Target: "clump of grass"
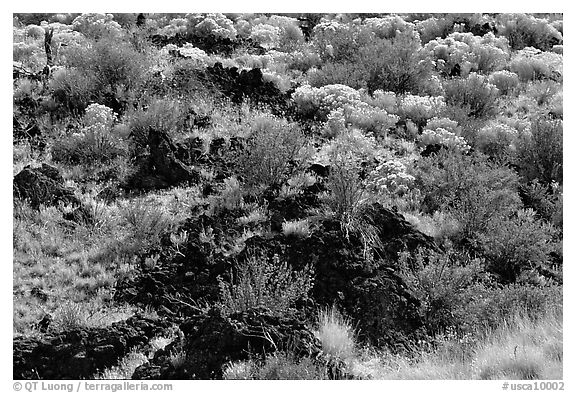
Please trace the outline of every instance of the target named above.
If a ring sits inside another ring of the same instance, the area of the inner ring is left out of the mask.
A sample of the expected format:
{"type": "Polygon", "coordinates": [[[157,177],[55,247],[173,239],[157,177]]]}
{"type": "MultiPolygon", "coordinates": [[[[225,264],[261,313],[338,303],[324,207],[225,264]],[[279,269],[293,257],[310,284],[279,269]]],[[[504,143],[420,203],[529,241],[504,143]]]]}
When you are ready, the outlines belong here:
{"type": "Polygon", "coordinates": [[[322,344],[323,351],[333,357],[345,360],[350,359],[354,357],[356,348],[355,331],[352,325],[352,321],[348,318],[339,313],[335,306],[320,310],[318,317],[319,321],[319,327],[316,333],[322,344]]]}
{"type": "Polygon", "coordinates": [[[290,352],[281,352],[268,355],[264,361],[260,363],[253,360],[238,361],[229,363],[224,370],[223,379],[228,380],[323,380],[328,378],[325,368],[317,364],[310,358],[306,358],[296,359],[290,352]]]}
{"type": "Polygon", "coordinates": [[[479,379],[562,379],[562,362],[563,358],[562,343],[562,324],[561,315],[549,315],[537,321],[532,321],[527,317],[517,315],[494,332],[477,349],[476,365],[479,379]]]}
{"type": "Polygon", "coordinates": [[[106,369],[102,372],[94,377],[94,379],[111,380],[126,380],[131,379],[134,372],[136,368],[148,361],[148,358],[142,353],[135,350],[129,353],[119,361],[118,365],[116,365],[106,369]]]}
{"type": "Polygon", "coordinates": [[[476,339],[471,342],[460,336],[448,335],[438,338],[437,343],[433,348],[409,355],[393,354],[388,352],[372,353],[365,351],[351,361],[350,373],[359,378],[382,379],[468,379],[563,379],[562,362],[563,358],[562,341],[562,318],[560,312],[551,312],[544,317],[534,320],[525,315],[517,315],[494,329],[486,331],[477,330],[476,339]],[[464,352],[471,356],[461,356],[464,352]]]}
{"type": "Polygon", "coordinates": [[[310,228],[308,220],[305,219],[303,220],[286,221],[282,223],[282,231],[285,236],[292,236],[304,238],[310,235],[310,228]]]}

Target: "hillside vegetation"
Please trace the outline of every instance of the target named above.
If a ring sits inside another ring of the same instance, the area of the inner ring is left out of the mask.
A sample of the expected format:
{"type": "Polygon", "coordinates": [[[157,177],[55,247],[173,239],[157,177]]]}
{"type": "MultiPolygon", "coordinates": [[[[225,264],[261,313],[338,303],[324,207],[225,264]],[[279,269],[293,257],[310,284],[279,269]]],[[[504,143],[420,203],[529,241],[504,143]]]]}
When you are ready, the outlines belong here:
{"type": "Polygon", "coordinates": [[[133,14],[15,14],[13,29],[13,277],[14,379],[65,379],[106,378],[163,379],[562,379],[563,187],[563,19],[559,14],[133,14]]]}

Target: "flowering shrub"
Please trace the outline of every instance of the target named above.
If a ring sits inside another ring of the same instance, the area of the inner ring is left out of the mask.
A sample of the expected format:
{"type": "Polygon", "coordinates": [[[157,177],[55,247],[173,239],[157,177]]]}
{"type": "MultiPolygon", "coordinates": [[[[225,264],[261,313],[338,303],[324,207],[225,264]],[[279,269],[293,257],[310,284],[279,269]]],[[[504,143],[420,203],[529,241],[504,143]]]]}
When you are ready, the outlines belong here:
{"type": "Polygon", "coordinates": [[[268,49],[277,47],[279,45],[280,35],[280,28],[267,24],[258,24],[253,26],[250,34],[250,38],[261,46],[268,49]]]}
{"type": "Polygon", "coordinates": [[[498,32],[507,38],[510,44],[513,49],[522,49],[526,47],[534,47],[545,51],[550,50],[553,45],[562,43],[563,38],[561,33],[551,24],[545,19],[540,19],[530,15],[522,14],[499,14],[496,19],[498,32]]]}
{"type": "Polygon", "coordinates": [[[269,17],[260,17],[253,20],[251,31],[248,35],[262,46],[270,48],[276,48],[281,51],[290,52],[294,50],[304,42],[303,34],[299,27],[297,19],[289,17],[277,15],[273,15],[269,17]]]}
{"type": "Polygon", "coordinates": [[[188,20],[184,18],[175,18],[170,20],[169,24],[160,29],[157,33],[168,36],[174,36],[177,34],[185,34],[188,29],[188,20]]]}
{"type": "Polygon", "coordinates": [[[93,127],[102,129],[111,128],[116,118],[116,116],[111,108],[98,104],[92,104],[87,107],[83,118],[83,122],[86,127],[93,127]]]}
{"type": "Polygon", "coordinates": [[[452,32],[453,22],[449,17],[439,18],[432,17],[422,21],[415,22],[416,29],[419,33],[423,45],[434,39],[445,37],[452,32]]]}
{"type": "MultiPolygon", "coordinates": [[[[200,48],[195,47],[189,43],[185,43],[181,48],[173,49],[171,50],[176,50],[181,56],[187,59],[193,64],[199,67],[203,67],[207,66],[209,58],[208,54],[200,48]]],[[[167,49],[170,50],[170,48],[167,49]]]]}
{"type": "Polygon", "coordinates": [[[222,14],[220,13],[215,13],[201,14],[195,13],[193,14],[186,14],[185,18],[188,20],[189,31],[196,35],[203,37],[213,36],[217,38],[234,40],[237,36],[237,32],[232,21],[222,14]]]}
{"type": "Polygon", "coordinates": [[[312,115],[322,121],[327,121],[332,134],[336,134],[348,125],[372,132],[379,133],[385,131],[396,124],[399,118],[395,115],[387,113],[384,109],[373,106],[364,101],[371,102],[358,91],[345,85],[329,85],[318,88],[313,88],[306,84],[296,89],[292,97],[303,114],[312,115]]]}
{"type": "Polygon", "coordinates": [[[415,26],[411,23],[407,22],[399,16],[394,15],[380,18],[368,18],[363,21],[363,27],[369,31],[373,32],[379,39],[391,39],[395,37],[398,32],[404,32],[408,30],[414,30],[415,26]]]}
{"type": "Polygon", "coordinates": [[[355,25],[345,24],[335,21],[325,21],[316,25],[313,30],[313,37],[312,42],[314,47],[322,60],[331,60],[336,62],[342,60],[350,60],[357,53],[359,49],[367,44],[374,35],[370,32],[355,25]]]}
{"type": "Polygon", "coordinates": [[[419,96],[408,94],[399,99],[398,110],[398,114],[404,119],[410,119],[417,125],[421,127],[425,125],[428,120],[440,114],[446,106],[443,97],[419,96]]]}
{"type": "Polygon", "coordinates": [[[423,51],[428,56],[436,62],[436,69],[449,75],[455,66],[459,65],[461,75],[466,76],[472,71],[486,72],[486,73],[498,70],[504,68],[509,57],[509,51],[506,40],[507,39],[495,37],[491,32],[482,37],[476,36],[471,33],[466,33],[454,32],[444,39],[433,39],[424,46],[423,51]]]}
{"type": "Polygon", "coordinates": [[[497,87],[501,94],[507,95],[511,93],[519,84],[519,78],[516,73],[505,70],[501,70],[492,73],[489,77],[489,82],[497,87]]]}
{"type": "Polygon", "coordinates": [[[77,132],[65,137],[52,147],[52,157],[57,162],[65,162],[71,164],[81,164],[90,165],[98,163],[107,163],[125,154],[125,145],[119,137],[112,132],[112,127],[116,117],[111,108],[97,104],[91,104],[87,108],[82,120],[83,120],[84,127],[77,132]]]}
{"type": "Polygon", "coordinates": [[[425,129],[422,134],[419,138],[420,144],[424,146],[433,145],[442,145],[463,153],[467,153],[470,149],[470,147],[465,140],[465,139],[443,128],[437,128],[433,130],[431,129],[425,129]]]}
{"type": "Polygon", "coordinates": [[[41,26],[35,25],[30,25],[26,27],[26,34],[27,36],[32,38],[33,39],[39,39],[44,37],[45,31],[41,26]]]}
{"type": "Polygon", "coordinates": [[[229,283],[219,277],[219,282],[222,310],[227,314],[246,311],[259,306],[265,306],[277,315],[283,315],[293,306],[295,301],[307,297],[313,283],[313,270],[309,267],[302,271],[295,271],[283,260],[276,254],[270,261],[267,255],[251,253],[245,260],[236,264],[235,273],[229,283]]]}
{"type": "Polygon", "coordinates": [[[74,30],[79,32],[88,37],[98,39],[104,36],[119,37],[122,33],[122,28],[117,22],[113,21],[113,14],[85,13],[75,18],[72,24],[74,30]]]}
{"type": "Polygon", "coordinates": [[[40,71],[46,62],[46,58],[45,53],[43,47],[41,48],[39,44],[35,42],[14,42],[13,45],[13,61],[17,62],[21,62],[24,67],[29,69],[34,72],[40,71]]]}
{"type": "Polygon", "coordinates": [[[475,142],[475,147],[484,153],[495,158],[506,159],[515,148],[513,142],[518,138],[518,131],[515,129],[505,124],[497,122],[490,122],[478,131],[475,142]]]}
{"type": "Polygon", "coordinates": [[[452,120],[448,118],[441,118],[435,117],[431,119],[426,123],[426,129],[434,130],[438,128],[442,128],[456,135],[461,135],[461,128],[456,121],[452,120]]]}
{"type": "Polygon", "coordinates": [[[318,118],[325,121],[329,113],[335,110],[342,108],[346,105],[359,102],[361,95],[357,90],[345,85],[336,84],[324,86],[320,88],[316,88],[305,85],[298,87],[293,94],[292,97],[302,113],[307,114],[315,113],[318,118]]]}
{"type": "Polygon", "coordinates": [[[559,54],[550,52],[543,52],[532,47],[528,47],[517,52],[513,58],[510,65],[510,69],[519,76],[521,81],[525,81],[545,78],[557,80],[561,81],[563,74],[563,56],[559,54]]]}
{"type": "Polygon", "coordinates": [[[402,196],[413,186],[415,177],[407,173],[406,167],[402,162],[395,160],[390,160],[378,165],[369,175],[367,182],[367,188],[370,190],[379,194],[384,194],[402,196]]]}

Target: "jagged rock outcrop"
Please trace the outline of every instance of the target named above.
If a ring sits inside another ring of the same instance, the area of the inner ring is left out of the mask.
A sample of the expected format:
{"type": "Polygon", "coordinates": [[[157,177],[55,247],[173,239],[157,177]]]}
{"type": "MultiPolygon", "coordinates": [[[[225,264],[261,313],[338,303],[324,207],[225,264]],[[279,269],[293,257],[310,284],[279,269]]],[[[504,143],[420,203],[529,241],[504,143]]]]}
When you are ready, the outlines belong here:
{"type": "Polygon", "coordinates": [[[155,336],[162,334],[170,329],[171,324],[165,321],[134,316],[126,320],[115,323],[105,328],[79,329],[57,333],[49,333],[39,337],[16,337],[13,341],[13,379],[82,379],[89,378],[99,371],[116,364],[118,360],[134,348],[144,346],[155,336]]]}
{"type": "Polygon", "coordinates": [[[198,170],[183,163],[178,157],[178,148],[166,133],[152,129],[150,129],[148,136],[149,155],[142,158],[140,163],[138,172],[133,175],[126,184],[126,188],[131,189],[156,189],[165,188],[187,182],[192,183],[197,183],[200,179],[200,174],[198,170]]]}
{"type": "Polygon", "coordinates": [[[346,236],[339,221],[326,219],[316,224],[317,228],[310,236],[303,238],[278,234],[266,237],[253,237],[246,242],[246,250],[260,250],[269,255],[277,254],[287,259],[288,263],[296,270],[303,269],[305,264],[314,265],[315,275],[312,297],[319,305],[338,305],[361,326],[360,337],[376,345],[387,345],[393,347],[400,347],[423,334],[422,328],[423,324],[419,309],[419,300],[412,295],[398,272],[398,253],[404,250],[413,251],[419,248],[438,249],[432,238],[418,231],[398,213],[385,208],[379,204],[374,204],[364,209],[363,216],[364,226],[370,225],[378,239],[375,243],[373,255],[369,255],[359,233],[351,232],[346,236]]]}
{"type": "Polygon", "coordinates": [[[184,333],[185,339],[184,349],[186,357],[182,364],[176,367],[166,359],[165,353],[161,353],[150,363],[139,367],[133,375],[138,378],[167,379],[218,379],[222,377],[223,367],[227,362],[262,357],[265,355],[288,349],[297,357],[310,357],[315,358],[321,356],[321,343],[299,315],[275,315],[265,308],[256,308],[245,312],[225,316],[213,308],[209,313],[190,318],[180,325],[180,330],[184,333]]]}
{"type": "Polygon", "coordinates": [[[41,205],[56,205],[59,203],[69,204],[78,206],[82,204],[74,194],[73,190],[64,185],[64,180],[57,168],[44,163],[38,168],[34,168],[29,165],[16,175],[13,180],[13,195],[15,199],[23,199],[28,201],[32,207],[37,208],[41,205]]]}

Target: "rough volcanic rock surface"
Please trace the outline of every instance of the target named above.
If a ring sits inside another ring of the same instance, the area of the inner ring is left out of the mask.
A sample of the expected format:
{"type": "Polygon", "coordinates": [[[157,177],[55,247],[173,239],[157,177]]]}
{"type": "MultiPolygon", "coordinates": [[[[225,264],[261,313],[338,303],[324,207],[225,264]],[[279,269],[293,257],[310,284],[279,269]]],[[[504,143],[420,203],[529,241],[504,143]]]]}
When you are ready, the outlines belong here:
{"type": "Polygon", "coordinates": [[[366,258],[364,243],[357,234],[345,235],[339,222],[335,220],[325,220],[319,223],[317,229],[307,238],[287,237],[280,234],[268,237],[253,237],[246,242],[246,249],[261,249],[269,255],[277,254],[284,257],[294,269],[301,270],[306,263],[315,267],[315,279],[312,297],[318,304],[331,306],[335,302],[362,327],[359,336],[376,345],[400,346],[408,340],[418,338],[421,333],[422,321],[419,311],[419,302],[409,291],[402,279],[397,273],[398,252],[405,250],[413,251],[421,247],[439,250],[432,239],[418,231],[399,214],[376,204],[368,207],[364,212],[366,223],[374,226],[378,231],[380,245],[372,258],[366,258]]]}
{"type": "Polygon", "coordinates": [[[228,68],[224,68],[221,63],[216,63],[212,66],[206,68],[206,79],[210,81],[235,103],[240,103],[247,98],[252,102],[269,105],[272,111],[277,114],[291,112],[293,104],[290,97],[290,93],[283,93],[271,82],[264,80],[262,72],[259,68],[239,71],[236,67],[228,68]]]}
{"type": "Polygon", "coordinates": [[[153,269],[142,268],[141,273],[117,284],[115,299],[119,301],[124,301],[134,304],[157,306],[168,315],[189,315],[198,312],[193,305],[199,302],[212,302],[217,300],[219,291],[217,278],[228,274],[231,263],[223,254],[226,248],[226,242],[231,239],[240,235],[233,225],[236,218],[242,214],[231,211],[226,211],[219,215],[213,216],[204,214],[187,220],[178,229],[179,233],[187,233],[187,241],[179,247],[179,252],[176,253],[169,238],[163,238],[159,261],[153,269]]]}
{"type": "Polygon", "coordinates": [[[178,157],[178,148],[165,132],[149,129],[148,144],[151,153],[140,162],[140,169],[127,183],[127,188],[146,189],[156,189],[165,188],[187,182],[196,183],[200,180],[200,175],[198,170],[183,163],[178,157]]]}
{"type": "Polygon", "coordinates": [[[298,357],[318,357],[321,353],[321,344],[303,320],[296,315],[275,315],[265,308],[256,308],[245,312],[225,316],[215,309],[206,314],[191,318],[180,325],[180,329],[184,334],[186,359],[180,367],[175,367],[166,363],[165,357],[161,355],[156,359],[159,364],[153,363],[141,366],[134,374],[141,377],[168,379],[218,379],[222,377],[223,367],[227,362],[263,356],[279,350],[289,349],[298,357]]]}
{"type": "Polygon", "coordinates": [[[170,326],[168,322],[135,316],[127,320],[115,323],[105,328],[80,329],[53,334],[47,334],[39,338],[16,337],[13,341],[13,379],[83,379],[92,377],[95,373],[115,364],[133,348],[146,345],[150,339],[168,330],[170,326]]]}
{"type": "Polygon", "coordinates": [[[33,168],[29,165],[16,175],[13,180],[13,194],[15,198],[28,200],[32,207],[37,208],[41,205],[56,205],[60,202],[79,206],[81,203],[72,190],[64,185],[64,180],[58,169],[44,163],[40,168],[33,168]]]}

